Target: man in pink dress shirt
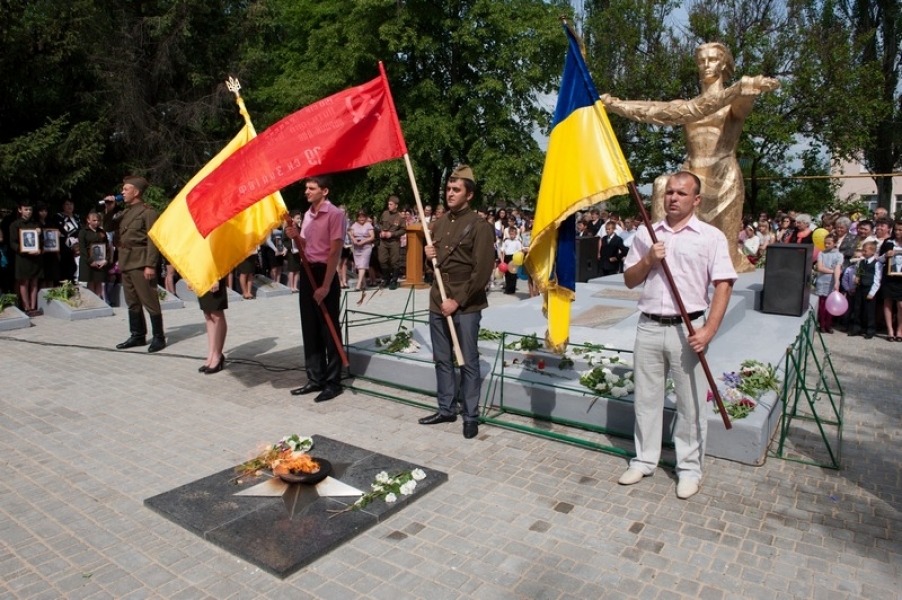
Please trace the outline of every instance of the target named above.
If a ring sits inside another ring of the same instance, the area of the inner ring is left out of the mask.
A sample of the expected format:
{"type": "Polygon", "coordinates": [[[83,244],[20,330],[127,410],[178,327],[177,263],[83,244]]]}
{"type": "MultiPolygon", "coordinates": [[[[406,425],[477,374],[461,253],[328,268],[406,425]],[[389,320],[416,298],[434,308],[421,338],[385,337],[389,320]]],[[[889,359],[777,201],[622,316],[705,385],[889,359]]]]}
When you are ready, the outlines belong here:
{"type": "Polygon", "coordinates": [[[697,493],[701,481],[707,423],[707,382],[697,354],[706,350],[722,322],[737,275],[733,267],[726,238],[721,231],[699,220],[694,213],[701,200],[701,185],[698,177],[686,170],[672,175],[667,182],[664,199],[666,217],[653,225],[658,243],[652,245],[648,231],[643,228],[636,233],[625,262],[624,280],[629,289],[645,284],[637,307],[641,310],[634,350],[634,395],[636,456],[619,480],[621,485],[632,485],[653,474],[660,459],[663,423],[663,404],[666,392],[666,378],[670,373],[675,385],[677,419],[673,437],[676,451],[677,497],[686,499],[697,493]],[[665,256],[696,334],[690,337],[660,263],[665,256]],[[708,289],[713,283],[714,291],[709,310],[708,289]]]}
{"type": "Polygon", "coordinates": [[[306,370],[308,383],[300,388],[290,390],[292,395],[301,395],[319,392],[314,402],[323,402],[342,394],[341,377],[341,359],[334,341],[324,319],[320,305],[324,303],[334,326],[339,326],[340,287],[336,274],[348,225],[343,211],[333,205],[328,199],[331,180],[327,175],[308,178],[305,184],[305,195],[311,206],[304,218],[300,231],[292,225],[285,229],[285,236],[295,240],[313,275],[313,282],[302,272],[299,278],[299,301],[306,370]]]}

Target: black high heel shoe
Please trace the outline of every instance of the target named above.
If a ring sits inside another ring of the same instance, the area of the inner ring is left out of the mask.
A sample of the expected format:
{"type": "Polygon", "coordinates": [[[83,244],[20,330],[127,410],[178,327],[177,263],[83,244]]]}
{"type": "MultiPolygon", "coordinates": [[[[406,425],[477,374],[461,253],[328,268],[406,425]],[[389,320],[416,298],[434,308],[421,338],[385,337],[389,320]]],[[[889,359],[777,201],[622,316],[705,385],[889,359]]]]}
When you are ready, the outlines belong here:
{"type": "Polygon", "coordinates": [[[206,364],[198,368],[198,372],[201,373],[206,373],[209,367],[206,364]]]}
{"type": "Polygon", "coordinates": [[[223,370],[224,366],[225,359],[224,355],[223,355],[217,365],[213,367],[207,367],[203,374],[209,375],[217,373],[223,370]]]}

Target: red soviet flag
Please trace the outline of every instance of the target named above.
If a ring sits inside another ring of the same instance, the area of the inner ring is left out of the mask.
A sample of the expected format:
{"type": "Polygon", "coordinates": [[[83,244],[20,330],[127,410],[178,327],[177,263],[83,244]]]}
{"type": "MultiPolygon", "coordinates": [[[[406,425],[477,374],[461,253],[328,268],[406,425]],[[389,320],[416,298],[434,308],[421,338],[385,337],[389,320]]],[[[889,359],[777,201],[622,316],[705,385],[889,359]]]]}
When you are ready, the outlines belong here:
{"type": "Polygon", "coordinates": [[[348,170],[403,156],[407,151],[383,68],[380,62],[380,76],[369,82],[323,99],[298,111],[273,125],[230,156],[216,169],[195,186],[187,196],[187,206],[199,232],[204,237],[259,200],[305,177],[348,170]]]}

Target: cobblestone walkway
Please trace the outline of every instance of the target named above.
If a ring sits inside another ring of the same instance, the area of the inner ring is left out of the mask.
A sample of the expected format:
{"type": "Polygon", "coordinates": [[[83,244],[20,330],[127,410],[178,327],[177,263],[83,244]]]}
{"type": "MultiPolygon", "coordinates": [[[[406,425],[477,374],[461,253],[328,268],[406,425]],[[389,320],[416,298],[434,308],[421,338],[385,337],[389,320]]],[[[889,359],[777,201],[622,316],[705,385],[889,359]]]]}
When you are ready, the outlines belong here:
{"type": "MultiPolygon", "coordinates": [[[[0,598],[429,598],[705,598],[898,598],[902,587],[902,432],[902,393],[898,382],[899,348],[880,338],[826,336],[846,392],[843,470],[835,471],[772,458],[759,468],[711,459],[700,494],[685,502],[676,499],[673,475],[663,469],[632,488],[615,484],[626,464],[622,458],[486,425],[476,440],[463,440],[459,422],[426,428],[415,423],[423,409],[351,391],[322,405],[287,393],[304,382],[295,296],[236,303],[228,311],[227,369],[211,377],[196,373],[207,348],[202,316],[196,305],[164,313],[170,347],[158,354],[110,350],[127,336],[124,310],[109,318],[68,322],[38,316],[30,329],[0,333],[0,598]],[[242,462],[258,447],[289,433],[320,434],[448,472],[449,483],[283,582],[255,568],[144,508],[143,499],[242,462]]],[[[366,306],[367,310],[401,312],[406,293],[386,291],[366,306]]],[[[373,326],[353,333],[361,339],[388,332],[373,326]]],[[[493,292],[492,306],[517,299],[493,292]]]]}

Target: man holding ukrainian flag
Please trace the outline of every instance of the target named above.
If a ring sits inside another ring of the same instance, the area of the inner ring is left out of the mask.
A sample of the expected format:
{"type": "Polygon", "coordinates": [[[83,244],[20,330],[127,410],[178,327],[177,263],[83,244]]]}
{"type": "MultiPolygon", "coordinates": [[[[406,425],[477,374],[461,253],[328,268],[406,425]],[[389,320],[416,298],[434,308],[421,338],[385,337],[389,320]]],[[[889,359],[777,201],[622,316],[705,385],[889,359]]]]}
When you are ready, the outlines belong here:
{"type": "MultiPolygon", "coordinates": [[[[633,485],[655,472],[660,456],[664,382],[671,365],[680,372],[677,394],[677,427],[674,435],[677,455],[678,497],[685,500],[699,491],[707,421],[705,385],[700,372],[707,369],[703,354],[720,325],[735,278],[722,232],[700,222],[694,213],[701,199],[698,178],[692,173],[681,173],[669,179],[667,191],[667,219],[653,226],[667,234],[668,242],[658,241],[652,228],[638,233],[626,261],[625,284],[631,288],[646,283],[639,309],[643,311],[634,351],[636,386],[634,402],[636,421],[634,436],[637,455],[619,481],[620,485],[633,485]],[[676,262],[674,271],[688,284],[691,313],[686,312],[664,256],[676,262]],[[702,318],[709,305],[706,291],[712,282],[716,289],[707,320],[696,331],[690,321],[702,318]]],[[[544,294],[548,323],[546,346],[562,353],[568,341],[570,303],[575,295],[575,213],[615,195],[630,193],[639,201],[632,178],[584,61],[578,39],[565,23],[569,46],[537,204],[532,246],[525,264],[544,294]]]]}

